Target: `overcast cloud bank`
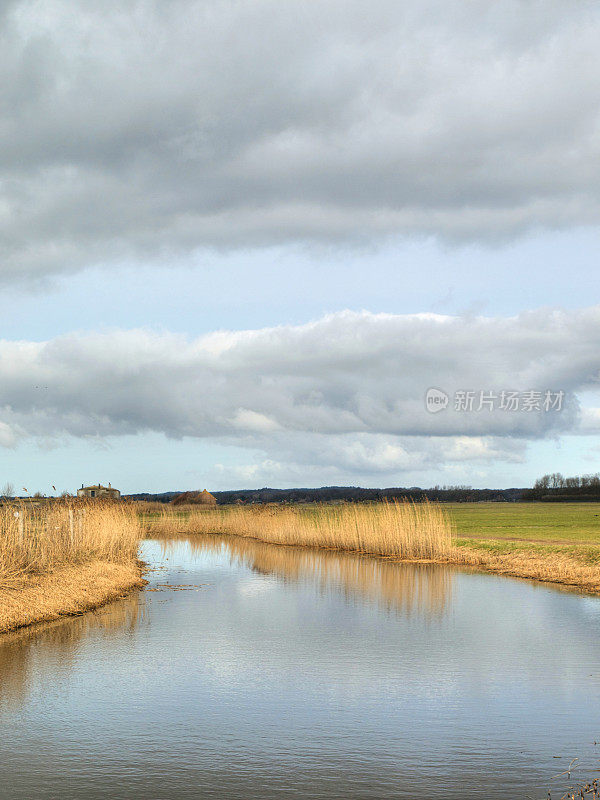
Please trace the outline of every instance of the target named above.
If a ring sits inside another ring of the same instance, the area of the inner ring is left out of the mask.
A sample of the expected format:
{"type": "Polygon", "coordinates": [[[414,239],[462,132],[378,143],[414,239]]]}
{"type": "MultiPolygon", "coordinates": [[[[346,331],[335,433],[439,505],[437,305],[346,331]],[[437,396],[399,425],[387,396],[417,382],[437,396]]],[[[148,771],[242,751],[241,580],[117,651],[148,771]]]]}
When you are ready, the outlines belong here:
{"type": "Polygon", "coordinates": [[[363,471],[393,473],[449,463],[522,459],[527,441],[571,433],[599,431],[598,410],[579,408],[578,394],[595,397],[599,378],[600,306],[576,312],[543,309],[510,318],[448,317],[433,315],[395,315],[343,312],[303,325],[234,332],[221,331],[193,340],[177,335],[140,330],[74,334],[39,343],[0,341],[0,443],[10,448],[26,437],[107,437],[157,431],[171,437],[193,437],[231,443],[261,454],[267,468],[275,464],[336,468],[350,474],[363,471]],[[448,409],[436,414],[427,413],[424,400],[427,388],[437,386],[452,395],[458,391],[562,391],[566,395],[560,411],[455,410],[451,399],[448,409]]]}
{"type": "Polygon", "coordinates": [[[435,235],[447,240],[496,241],[533,228],[596,224],[600,219],[600,9],[596,3],[573,0],[489,2],[485,0],[375,0],[367,6],[358,0],[262,0],[248,4],[209,0],[139,1],[14,0],[0,4],[0,273],[13,280],[131,259],[144,263],[189,255],[204,247],[243,248],[294,242],[366,242],[397,234],[435,235]]]}

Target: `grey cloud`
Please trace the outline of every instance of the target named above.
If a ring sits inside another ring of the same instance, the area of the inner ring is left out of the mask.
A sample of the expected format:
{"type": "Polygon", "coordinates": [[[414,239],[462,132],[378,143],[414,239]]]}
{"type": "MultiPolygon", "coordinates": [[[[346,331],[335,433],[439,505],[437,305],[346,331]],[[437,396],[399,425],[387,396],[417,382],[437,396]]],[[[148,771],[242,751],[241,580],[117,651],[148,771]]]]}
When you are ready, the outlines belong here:
{"type": "Polygon", "coordinates": [[[269,456],[250,459],[236,466],[216,464],[203,477],[224,486],[239,485],[276,485],[355,484],[367,481],[379,486],[400,480],[401,475],[435,474],[440,482],[454,483],[454,477],[462,471],[474,475],[478,467],[500,462],[513,464],[524,462],[527,441],[500,437],[407,437],[378,434],[339,434],[326,436],[312,433],[292,433],[253,441],[254,449],[269,456]],[[452,476],[445,481],[444,475],[452,476]]]}
{"type": "Polygon", "coordinates": [[[319,465],[335,474],[378,474],[479,461],[520,461],[528,441],[567,433],[590,432],[598,420],[598,412],[587,407],[582,419],[577,395],[595,396],[599,374],[600,306],[576,312],[540,310],[509,318],[452,317],[341,312],[304,325],[234,332],[221,331],[193,340],[177,335],[140,330],[67,335],[42,343],[0,341],[0,445],[12,446],[22,437],[107,437],[157,431],[168,436],[204,438],[241,447],[286,471],[319,465]],[[429,386],[441,387],[452,396],[455,391],[565,391],[565,404],[560,412],[456,411],[452,405],[438,415],[426,412],[423,399],[429,386]]]}
{"type": "Polygon", "coordinates": [[[600,11],[594,3],[575,0],[548,3],[435,0],[374,0],[367,13],[359,0],[307,2],[268,0],[251,4],[193,0],[90,3],[16,0],[0,5],[0,219],[1,270],[6,277],[31,276],[134,258],[145,262],[188,254],[204,247],[233,248],[303,241],[357,243],[397,234],[422,234],[462,240],[506,238],[533,227],[598,223],[600,181],[598,152],[600,11]]]}

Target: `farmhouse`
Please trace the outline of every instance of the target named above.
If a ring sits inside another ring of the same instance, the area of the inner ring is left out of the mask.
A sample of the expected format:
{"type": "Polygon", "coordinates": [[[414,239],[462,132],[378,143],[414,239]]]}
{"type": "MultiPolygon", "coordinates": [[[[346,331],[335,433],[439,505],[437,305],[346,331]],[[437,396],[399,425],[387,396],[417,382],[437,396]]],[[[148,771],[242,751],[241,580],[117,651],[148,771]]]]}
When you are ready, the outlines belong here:
{"type": "Polygon", "coordinates": [[[111,487],[110,482],[108,486],[98,485],[85,486],[82,484],[81,488],[77,490],[77,497],[101,498],[120,499],[121,495],[120,491],[118,489],[111,487]]]}

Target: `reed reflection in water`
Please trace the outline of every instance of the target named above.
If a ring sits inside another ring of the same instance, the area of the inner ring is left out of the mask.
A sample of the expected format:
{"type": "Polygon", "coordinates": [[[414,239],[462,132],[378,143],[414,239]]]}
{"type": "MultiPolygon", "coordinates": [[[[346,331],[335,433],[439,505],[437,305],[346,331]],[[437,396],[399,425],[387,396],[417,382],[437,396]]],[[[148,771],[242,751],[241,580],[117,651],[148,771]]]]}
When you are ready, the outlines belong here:
{"type": "MultiPolygon", "coordinates": [[[[229,560],[230,565],[248,567],[255,573],[274,576],[284,582],[308,582],[318,585],[321,592],[340,591],[349,599],[357,597],[375,604],[380,608],[406,614],[420,613],[427,617],[440,617],[449,606],[451,601],[453,570],[442,565],[413,563],[407,564],[344,552],[275,545],[241,537],[227,536],[195,535],[187,540],[193,557],[216,553],[229,560]]],[[[162,544],[164,558],[181,543],[176,540],[164,540],[162,544]]]]}
{"type": "Polygon", "coordinates": [[[45,624],[36,625],[9,633],[0,636],[0,711],[14,709],[26,701],[31,685],[38,686],[43,677],[40,673],[46,671],[49,676],[68,674],[77,659],[81,646],[95,636],[111,636],[133,633],[142,617],[144,606],[140,598],[140,593],[136,591],[127,597],[109,604],[95,611],[45,624]]]}

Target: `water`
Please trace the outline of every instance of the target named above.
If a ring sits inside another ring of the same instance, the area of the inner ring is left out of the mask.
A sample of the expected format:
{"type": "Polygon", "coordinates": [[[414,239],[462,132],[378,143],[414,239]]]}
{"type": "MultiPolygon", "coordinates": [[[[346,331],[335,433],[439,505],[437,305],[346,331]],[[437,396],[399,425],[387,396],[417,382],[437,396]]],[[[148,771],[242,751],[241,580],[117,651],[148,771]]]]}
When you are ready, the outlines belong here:
{"type": "Polygon", "coordinates": [[[276,547],[241,540],[198,537],[189,541],[145,543],[144,558],[155,567],[147,589],[93,613],[0,638],[0,796],[9,800],[123,800],[319,798],[503,798],[545,797],[549,779],[579,755],[589,769],[600,757],[594,742],[600,735],[600,600],[527,582],[433,566],[399,565],[347,555],[276,547]]]}

